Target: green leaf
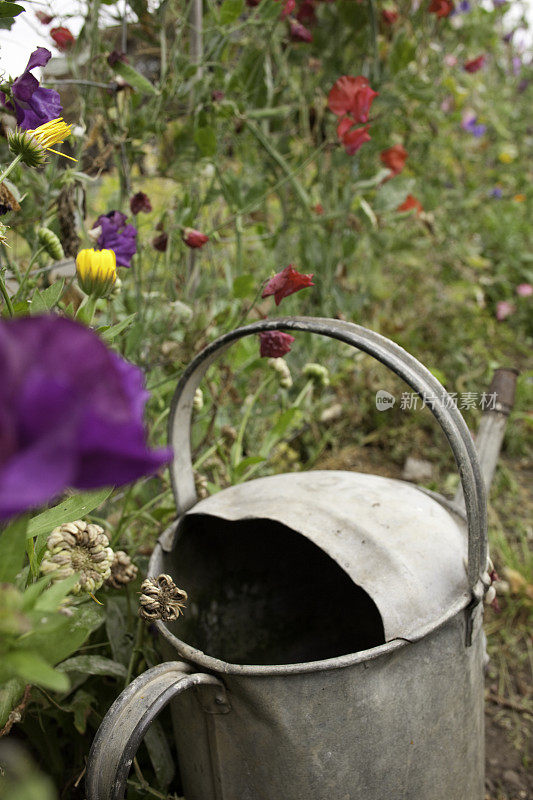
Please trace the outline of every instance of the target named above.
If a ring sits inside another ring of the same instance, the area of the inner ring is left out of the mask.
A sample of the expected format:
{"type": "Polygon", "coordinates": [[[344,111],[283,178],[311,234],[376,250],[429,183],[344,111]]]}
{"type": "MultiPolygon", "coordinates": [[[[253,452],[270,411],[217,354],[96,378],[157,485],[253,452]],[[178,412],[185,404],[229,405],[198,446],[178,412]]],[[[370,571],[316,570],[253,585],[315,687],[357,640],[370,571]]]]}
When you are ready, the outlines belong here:
{"type": "Polygon", "coordinates": [[[0,534],[0,582],[13,582],[16,576],[23,567],[26,550],[26,531],[28,524],[28,517],[23,516],[16,519],[3,531],[0,534]]]}
{"type": "Polygon", "coordinates": [[[204,126],[196,129],[194,133],[194,140],[203,155],[210,157],[216,155],[217,145],[215,130],[209,126],[204,126]]]}
{"type": "Polygon", "coordinates": [[[133,646],[133,636],[127,631],[127,619],[126,619],[124,598],[109,599],[106,603],[106,632],[111,648],[114,660],[122,663],[127,666],[133,646]]]}
{"type": "Polygon", "coordinates": [[[26,10],[21,6],[13,2],[8,2],[8,0],[4,0],[4,2],[0,3],[0,18],[12,18],[26,10]]]}
{"type": "Polygon", "coordinates": [[[400,34],[396,39],[392,51],[390,55],[388,64],[390,70],[393,75],[406,68],[410,62],[414,60],[416,55],[416,43],[412,38],[408,38],[405,34],[400,34]]]}
{"type": "Polygon", "coordinates": [[[257,280],[252,274],[244,274],[244,275],[237,276],[233,282],[233,294],[235,298],[240,299],[250,296],[256,293],[258,286],[257,280]]]}
{"type": "Polygon", "coordinates": [[[32,299],[30,309],[30,313],[33,315],[45,313],[53,309],[59,300],[63,291],[65,280],[61,279],[42,291],[37,290],[32,299]]]}
{"type": "Polygon", "coordinates": [[[163,790],[167,788],[174,776],[174,760],[171,753],[163,727],[159,721],[155,720],[150,726],[144,738],[159,787],[163,790]]]}
{"type": "Polygon", "coordinates": [[[57,610],[61,602],[67,595],[79,579],[79,574],[75,574],[56,582],[45,591],[41,593],[34,606],[35,610],[42,612],[53,612],[57,610]]]}
{"type": "Polygon", "coordinates": [[[396,210],[404,201],[409,193],[412,193],[415,185],[415,179],[397,176],[380,187],[377,192],[374,207],[377,212],[396,210]]]}
{"type": "Polygon", "coordinates": [[[43,512],[30,520],[26,535],[28,537],[38,536],[42,534],[49,534],[57,526],[67,522],[71,522],[85,516],[98,507],[109,497],[113,490],[111,487],[82,493],[68,498],[57,505],[43,512]]]}
{"type": "Polygon", "coordinates": [[[9,715],[13,709],[20,700],[24,690],[25,685],[25,681],[18,678],[12,678],[0,684],[0,728],[4,726],[7,720],[9,715]]]}
{"type": "Polygon", "coordinates": [[[78,672],[89,675],[109,675],[120,678],[125,678],[127,673],[126,667],[121,663],[105,657],[96,655],[84,655],[80,656],[75,656],[64,661],[57,666],[57,669],[66,672],[78,672]]]}
{"type": "Polygon", "coordinates": [[[70,685],[68,677],[64,674],[54,669],[36,650],[31,651],[22,651],[10,652],[3,656],[1,670],[11,675],[14,675],[27,683],[35,684],[56,691],[66,691],[70,685]]]}
{"type": "Polygon", "coordinates": [[[125,81],[142,94],[146,94],[155,95],[159,94],[158,90],[154,87],[152,83],[129,64],[127,64],[121,61],[117,61],[113,66],[114,71],[124,79],[125,81]]]}
{"type": "Polygon", "coordinates": [[[235,468],[234,467],[233,476],[235,481],[239,481],[244,474],[250,466],[258,465],[265,462],[265,458],[261,456],[250,456],[241,460],[235,468]]]}
{"type": "Polygon", "coordinates": [[[244,0],[224,0],[220,8],[219,16],[220,24],[225,25],[230,24],[236,21],[244,11],[244,0]]]}
{"type": "Polygon", "coordinates": [[[28,648],[37,650],[45,659],[54,664],[64,660],[83,645],[91,633],[99,627],[104,621],[104,612],[102,608],[92,601],[91,602],[73,609],[74,614],[71,618],[62,616],[61,624],[55,626],[52,632],[48,631],[45,626],[35,629],[32,633],[27,635],[23,641],[28,644],[28,648]]]}
{"type": "Polygon", "coordinates": [[[136,312],[126,317],[124,320],[112,326],[102,326],[97,329],[97,332],[104,341],[109,342],[113,341],[116,337],[119,334],[129,326],[137,315],[137,312],[136,312]]]}

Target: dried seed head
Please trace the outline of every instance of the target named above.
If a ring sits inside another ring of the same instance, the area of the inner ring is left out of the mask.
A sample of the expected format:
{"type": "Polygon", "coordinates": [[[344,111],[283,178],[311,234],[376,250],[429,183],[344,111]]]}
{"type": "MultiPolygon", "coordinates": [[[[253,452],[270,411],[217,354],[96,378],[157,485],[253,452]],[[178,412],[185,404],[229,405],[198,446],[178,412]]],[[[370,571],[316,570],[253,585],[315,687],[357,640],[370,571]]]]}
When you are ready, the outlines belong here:
{"type": "Polygon", "coordinates": [[[79,580],[71,590],[71,594],[94,593],[110,575],[114,554],[103,528],[97,525],[78,520],[72,523],[66,523],[54,529],[48,538],[46,550],[41,565],[41,572],[45,574],[56,572],[52,582],[56,582],[76,573],[80,574],[79,580]]]}
{"type": "Polygon", "coordinates": [[[303,375],[312,380],[318,385],[322,387],[326,387],[330,384],[328,369],[322,365],[317,363],[309,362],[303,367],[303,375]]]}
{"type": "Polygon", "coordinates": [[[133,564],[130,557],[123,551],[115,551],[114,558],[111,568],[111,575],[105,580],[106,585],[116,589],[120,589],[128,583],[136,579],[138,568],[133,564]]]}
{"type": "Polygon", "coordinates": [[[139,615],[146,620],[162,619],[170,621],[178,619],[187,600],[187,594],[184,590],[179,589],[168,574],[162,574],[154,579],[146,578],[141,585],[141,593],[139,601],[139,615]]]}
{"type": "Polygon", "coordinates": [[[194,479],[196,491],[199,498],[203,499],[209,496],[208,486],[208,482],[207,477],[203,474],[196,471],[194,473],[194,479]]]}
{"type": "Polygon", "coordinates": [[[288,366],[284,359],[280,357],[275,358],[269,358],[268,363],[279,375],[280,386],[284,388],[291,388],[293,383],[291,374],[288,366]]]}

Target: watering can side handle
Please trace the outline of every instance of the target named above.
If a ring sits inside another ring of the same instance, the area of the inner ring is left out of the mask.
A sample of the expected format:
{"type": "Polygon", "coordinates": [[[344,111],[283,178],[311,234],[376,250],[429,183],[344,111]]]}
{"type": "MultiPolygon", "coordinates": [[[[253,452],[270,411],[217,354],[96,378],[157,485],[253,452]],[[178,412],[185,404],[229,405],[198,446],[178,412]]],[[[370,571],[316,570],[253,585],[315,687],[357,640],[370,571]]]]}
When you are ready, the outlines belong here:
{"type": "Polygon", "coordinates": [[[208,368],[236,341],[245,336],[276,330],[310,332],[336,339],[371,355],[398,375],[420,396],[433,399],[428,406],[443,430],[452,449],[461,479],[468,525],[468,580],[474,599],[478,603],[486,590],[481,579],[487,567],[487,526],[486,493],[477,454],[472,437],[460,412],[450,399],[441,383],[415,358],[389,339],[353,323],[322,318],[304,317],[290,317],[264,320],[236,329],[214,341],[198,354],[185,371],[178,383],[172,402],[169,419],[169,441],[174,450],[174,459],[170,469],[174,494],[179,516],[190,509],[197,501],[191,455],[190,430],[194,394],[208,368]]]}
{"type": "Polygon", "coordinates": [[[167,662],[148,670],[135,679],[119,696],[107,712],[97,732],[90,751],[87,768],[86,785],[87,800],[124,800],[127,778],[137,750],[149,726],[171,699],[192,687],[207,684],[215,689],[213,702],[219,704],[219,709],[226,702],[224,685],[215,677],[206,673],[192,673],[190,667],[182,662],[167,662]]]}

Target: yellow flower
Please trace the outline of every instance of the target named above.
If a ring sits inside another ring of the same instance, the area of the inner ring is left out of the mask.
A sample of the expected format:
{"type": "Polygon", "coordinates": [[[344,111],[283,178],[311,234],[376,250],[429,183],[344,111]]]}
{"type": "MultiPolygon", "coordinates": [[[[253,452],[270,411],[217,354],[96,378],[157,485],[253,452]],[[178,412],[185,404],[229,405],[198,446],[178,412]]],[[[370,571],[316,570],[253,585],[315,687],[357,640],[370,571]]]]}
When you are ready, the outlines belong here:
{"type": "Polygon", "coordinates": [[[526,200],[526,195],[522,193],[518,193],[513,197],[513,201],[518,202],[525,202],[526,200]]]}
{"type": "Polygon", "coordinates": [[[77,254],[76,262],[78,282],[83,290],[87,294],[97,298],[105,297],[114,285],[117,278],[116,267],[116,257],[113,250],[105,249],[97,251],[91,248],[82,250],[77,254]]]}
{"type": "Polygon", "coordinates": [[[32,130],[26,131],[44,149],[70,159],[77,162],[77,159],[71,157],[54,149],[52,145],[61,144],[72,133],[72,125],[67,125],[62,118],[57,118],[46,123],[32,130]]]}
{"type": "Polygon", "coordinates": [[[14,154],[27,165],[33,167],[41,165],[45,160],[47,150],[74,161],[78,160],[56,150],[53,146],[61,143],[71,134],[72,126],[66,124],[62,118],[57,118],[34,129],[25,131],[17,128],[14,132],[8,132],[8,142],[10,150],[14,154]]]}

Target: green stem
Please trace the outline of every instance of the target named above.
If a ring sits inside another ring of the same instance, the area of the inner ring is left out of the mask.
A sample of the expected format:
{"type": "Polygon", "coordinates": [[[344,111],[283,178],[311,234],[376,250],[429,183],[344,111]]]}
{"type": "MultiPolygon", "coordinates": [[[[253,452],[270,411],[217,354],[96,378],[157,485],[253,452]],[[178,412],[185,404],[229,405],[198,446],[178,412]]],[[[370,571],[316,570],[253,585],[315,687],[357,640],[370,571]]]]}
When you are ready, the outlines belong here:
{"type": "Polygon", "coordinates": [[[295,176],[295,172],[291,168],[285,159],[277,149],[273,147],[271,143],[260,128],[248,119],[244,119],[245,123],[248,129],[264,148],[271,157],[278,165],[286,175],[303,207],[307,215],[310,215],[310,200],[305,190],[295,176]]]}
{"type": "Polygon", "coordinates": [[[375,0],[367,0],[370,27],[370,31],[373,53],[373,82],[377,84],[379,82],[380,72],[378,42],[378,31],[376,11],[375,4],[375,0]]]}
{"type": "Polygon", "coordinates": [[[0,183],[2,183],[22,159],[22,154],[18,154],[15,158],[11,163],[4,171],[0,176],[0,183]]]}
{"type": "Polygon", "coordinates": [[[7,291],[5,284],[3,270],[1,275],[0,273],[0,291],[4,299],[10,317],[14,317],[14,311],[12,303],[7,291]]]}
{"type": "Polygon", "coordinates": [[[21,293],[29,277],[33,265],[38,257],[46,250],[46,246],[40,246],[31,258],[29,264],[25,273],[21,281],[17,291],[15,295],[15,299],[17,299],[21,293]]]}
{"type": "Polygon", "coordinates": [[[136,659],[136,655],[140,652],[144,633],[144,626],[143,621],[139,618],[137,622],[135,642],[131,654],[129,661],[127,673],[124,685],[124,689],[130,684],[136,659]]]}

